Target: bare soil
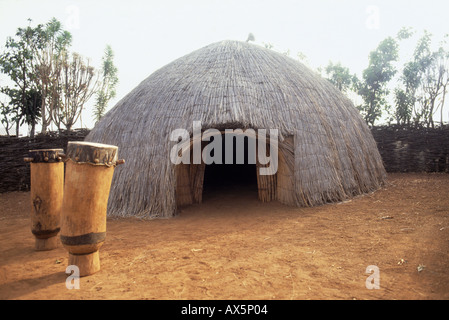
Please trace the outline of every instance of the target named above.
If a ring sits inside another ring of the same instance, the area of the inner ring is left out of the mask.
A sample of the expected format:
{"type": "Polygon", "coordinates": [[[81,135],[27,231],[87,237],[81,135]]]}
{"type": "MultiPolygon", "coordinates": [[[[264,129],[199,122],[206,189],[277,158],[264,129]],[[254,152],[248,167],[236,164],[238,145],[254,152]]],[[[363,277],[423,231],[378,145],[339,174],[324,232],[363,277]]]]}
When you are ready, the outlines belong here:
{"type": "Polygon", "coordinates": [[[253,191],[233,190],[208,195],[203,204],[183,208],[177,218],[162,220],[108,219],[106,242],[100,250],[101,270],[92,276],[80,278],[80,290],[66,288],[67,253],[61,245],[53,251],[35,252],[29,221],[30,204],[29,193],[17,192],[0,194],[0,299],[243,299],[279,300],[326,299],[449,299],[449,174],[389,174],[389,185],[381,190],[340,204],[331,204],[313,208],[291,208],[276,202],[260,203],[253,191]],[[380,289],[366,289],[366,279],[371,275],[365,271],[370,264],[379,267],[380,289]]]}

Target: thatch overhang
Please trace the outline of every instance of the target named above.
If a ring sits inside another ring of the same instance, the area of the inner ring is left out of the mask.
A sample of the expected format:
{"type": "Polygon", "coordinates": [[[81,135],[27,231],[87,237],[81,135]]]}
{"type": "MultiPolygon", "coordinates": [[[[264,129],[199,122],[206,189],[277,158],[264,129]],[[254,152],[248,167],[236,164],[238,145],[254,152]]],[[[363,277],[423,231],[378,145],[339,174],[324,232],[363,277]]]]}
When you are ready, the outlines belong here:
{"type": "Polygon", "coordinates": [[[107,213],[112,216],[136,216],[148,218],[174,216],[180,204],[200,202],[205,165],[174,165],[170,160],[170,151],[173,145],[168,139],[172,131],[183,127],[193,137],[193,121],[201,121],[202,129],[279,129],[279,169],[274,177],[263,177],[259,182],[259,198],[264,201],[277,200],[289,205],[300,206],[311,206],[342,200],[378,189],[384,182],[386,175],[376,144],[369,129],[350,100],[324,79],[300,63],[286,56],[253,44],[235,41],[221,41],[207,46],[178,59],[156,71],[116,104],[95,127],[87,137],[86,141],[118,145],[120,158],[126,159],[126,165],[117,167],[112,184],[107,213]]]}

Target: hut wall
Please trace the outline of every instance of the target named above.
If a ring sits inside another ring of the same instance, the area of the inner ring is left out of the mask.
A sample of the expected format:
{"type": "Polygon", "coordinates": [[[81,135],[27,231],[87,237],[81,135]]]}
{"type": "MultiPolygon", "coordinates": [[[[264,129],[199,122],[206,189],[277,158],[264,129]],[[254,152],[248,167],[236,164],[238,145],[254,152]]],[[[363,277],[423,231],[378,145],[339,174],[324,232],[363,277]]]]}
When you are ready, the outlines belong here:
{"type": "Polygon", "coordinates": [[[276,197],[277,191],[277,173],[272,175],[260,175],[260,169],[264,167],[268,167],[270,165],[263,165],[257,162],[256,166],[257,170],[258,197],[258,199],[263,202],[269,202],[273,200],[276,200],[277,196],[276,197]]]}
{"type": "Polygon", "coordinates": [[[277,200],[284,204],[292,206],[296,205],[296,197],[294,179],[294,154],[293,137],[289,135],[283,142],[279,144],[279,160],[277,176],[277,200]]]}
{"type": "Polygon", "coordinates": [[[190,175],[190,164],[182,164],[175,165],[176,183],[176,203],[178,207],[191,204],[193,203],[193,198],[191,186],[190,175]]]}
{"type": "MultiPolygon", "coordinates": [[[[262,168],[266,168],[271,167],[271,169],[275,169],[273,167],[274,164],[273,161],[278,161],[278,169],[279,171],[279,159],[275,160],[270,158],[270,162],[266,164],[261,164],[257,158],[256,167],[257,182],[258,188],[258,199],[263,202],[269,202],[277,199],[277,181],[278,171],[272,175],[261,175],[260,172],[262,168]]],[[[270,157],[272,157],[270,143],[266,143],[266,151],[270,152],[270,157]]],[[[259,157],[259,142],[257,137],[256,140],[256,153],[259,157]]]]}
{"type": "Polygon", "coordinates": [[[201,203],[202,201],[203,185],[204,180],[205,168],[206,165],[203,163],[201,164],[194,164],[190,165],[190,186],[192,195],[192,199],[193,203],[201,203]]]}
{"type": "Polygon", "coordinates": [[[200,164],[182,164],[182,163],[175,166],[176,184],[176,203],[178,207],[202,202],[203,182],[204,181],[205,165],[204,163],[200,164]]]}

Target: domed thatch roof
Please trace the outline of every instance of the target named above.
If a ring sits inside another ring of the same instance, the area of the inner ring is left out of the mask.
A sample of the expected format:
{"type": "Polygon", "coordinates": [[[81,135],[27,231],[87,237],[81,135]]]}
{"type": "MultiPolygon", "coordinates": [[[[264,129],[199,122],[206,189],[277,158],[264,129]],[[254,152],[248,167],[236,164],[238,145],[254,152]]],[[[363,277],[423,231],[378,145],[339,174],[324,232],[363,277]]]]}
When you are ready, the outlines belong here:
{"type": "MultiPolygon", "coordinates": [[[[220,129],[229,128],[278,129],[280,136],[279,143],[280,155],[278,176],[270,180],[277,192],[272,198],[291,205],[308,206],[343,200],[355,195],[376,190],[382,185],[386,175],[376,144],[367,126],[351,102],[328,82],[300,63],[286,56],[253,44],[234,41],[224,41],[209,45],[174,61],[153,73],[119,102],[93,129],[85,140],[115,145],[119,147],[119,157],[126,159],[126,165],[116,167],[109,200],[108,214],[118,216],[167,217],[176,215],[179,180],[175,166],[169,159],[171,146],[169,135],[176,128],[186,128],[192,136],[192,121],[202,121],[202,129],[215,128],[220,129]]],[[[190,187],[203,182],[191,175],[190,187]]],[[[201,197],[193,197],[191,202],[201,202],[201,197]]]]}

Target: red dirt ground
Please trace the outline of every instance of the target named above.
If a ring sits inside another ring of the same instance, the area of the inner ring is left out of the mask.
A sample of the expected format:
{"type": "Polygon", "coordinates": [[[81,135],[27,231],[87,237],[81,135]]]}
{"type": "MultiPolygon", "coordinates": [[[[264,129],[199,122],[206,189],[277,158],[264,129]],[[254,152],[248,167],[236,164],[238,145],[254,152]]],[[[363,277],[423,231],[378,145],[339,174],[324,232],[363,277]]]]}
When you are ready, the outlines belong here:
{"type": "Polygon", "coordinates": [[[93,275],[81,278],[79,290],[68,290],[65,285],[68,254],[61,245],[53,251],[34,252],[34,240],[30,230],[29,211],[29,193],[12,192],[0,195],[0,299],[262,299],[297,299],[449,299],[449,174],[389,174],[389,185],[381,190],[340,204],[332,204],[314,208],[291,208],[275,202],[266,204],[258,202],[254,193],[234,192],[212,196],[202,204],[184,208],[176,218],[163,220],[108,219],[106,242],[100,250],[101,271],[93,275]],[[365,269],[370,265],[378,266],[380,274],[380,290],[367,290],[365,283],[368,276],[365,269]]]}

